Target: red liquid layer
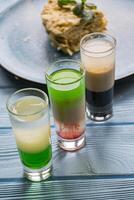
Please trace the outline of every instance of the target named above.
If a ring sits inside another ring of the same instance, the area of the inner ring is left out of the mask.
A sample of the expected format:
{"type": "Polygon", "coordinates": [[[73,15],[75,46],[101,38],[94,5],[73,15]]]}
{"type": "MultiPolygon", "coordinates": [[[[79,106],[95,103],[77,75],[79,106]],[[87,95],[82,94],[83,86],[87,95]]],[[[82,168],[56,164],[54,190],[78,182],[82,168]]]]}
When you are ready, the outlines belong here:
{"type": "Polygon", "coordinates": [[[84,126],[81,125],[77,123],[78,124],[65,124],[61,123],[57,122],[59,123],[56,122],[57,126],[57,133],[61,138],[66,139],[76,139],[80,137],[85,131],[85,130],[84,126]]]}

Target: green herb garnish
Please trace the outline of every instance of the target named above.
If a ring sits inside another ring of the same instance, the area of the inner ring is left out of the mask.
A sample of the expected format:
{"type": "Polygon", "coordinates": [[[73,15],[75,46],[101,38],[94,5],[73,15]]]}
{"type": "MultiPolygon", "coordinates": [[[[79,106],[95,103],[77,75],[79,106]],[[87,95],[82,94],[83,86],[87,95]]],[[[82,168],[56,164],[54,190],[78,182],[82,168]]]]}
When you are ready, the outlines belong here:
{"type": "Polygon", "coordinates": [[[58,5],[61,7],[65,5],[72,4],[76,5],[75,6],[73,9],[73,13],[77,16],[82,18],[83,19],[87,21],[90,21],[93,17],[94,14],[92,10],[93,10],[97,9],[96,5],[95,5],[91,3],[86,3],[87,0],[81,0],[81,3],[77,3],[77,0],[58,0],[58,5]]]}
{"type": "Polygon", "coordinates": [[[68,4],[76,4],[76,1],[74,0],[58,0],[58,5],[61,7],[68,4]]]}
{"type": "Polygon", "coordinates": [[[77,16],[82,17],[83,16],[83,12],[84,10],[82,8],[82,4],[77,4],[73,9],[73,13],[77,16]]]}
{"type": "Polygon", "coordinates": [[[85,5],[84,9],[82,4],[78,4],[74,7],[73,12],[75,15],[80,17],[86,21],[90,21],[93,17],[94,15],[93,11],[88,9],[88,7],[87,9],[85,5]]]}
{"type": "Polygon", "coordinates": [[[86,1],[86,0],[81,0],[81,5],[83,10],[85,5],[86,1]]]}

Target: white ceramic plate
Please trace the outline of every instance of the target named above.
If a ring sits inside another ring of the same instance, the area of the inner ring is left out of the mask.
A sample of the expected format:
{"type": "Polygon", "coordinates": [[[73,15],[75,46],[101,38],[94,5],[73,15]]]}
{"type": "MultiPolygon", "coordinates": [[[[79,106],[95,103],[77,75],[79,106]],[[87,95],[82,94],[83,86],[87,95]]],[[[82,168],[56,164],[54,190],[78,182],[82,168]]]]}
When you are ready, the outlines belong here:
{"type": "MultiPolygon", "coordinates": [[[[65,58],[69,58],[69,57],[53,48],[51,45],[41,21],[40,13],[46,1],[47,0],[16,0],[15,3],[0,13],[0,64],[9,71],[23,78],[40,83],[45,83],[44,73],[47,66],[52,62],[58,59],[65,58]]],[[[97,4],[99,8],[103,10],[107,17],[108,21],[108,29],[117,39],[117,51],[116,74],[116,80],[127,76],[134,73],[134,27],[133,23],[134,19],[134,0],[94,0],[93,2],[97,4]]],[[[79,59],[79,52],[73,56],[73,59],[79,59]]]]}

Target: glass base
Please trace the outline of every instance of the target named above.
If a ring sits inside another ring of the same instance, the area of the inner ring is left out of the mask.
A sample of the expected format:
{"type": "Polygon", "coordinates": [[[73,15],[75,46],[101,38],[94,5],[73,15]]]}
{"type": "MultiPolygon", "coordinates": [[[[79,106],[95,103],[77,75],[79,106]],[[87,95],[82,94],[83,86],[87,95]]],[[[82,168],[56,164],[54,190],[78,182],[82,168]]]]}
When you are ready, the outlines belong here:
{"type": "Polygon", "coordinates": [[[87,117],[93,121],[100,122],[106,121],[106,120],[110,119],[113,115],[113,111],[112,110],[105,112],[97,112],[99,113],[91,112],[89,111],[87,107],[86,109],[87,117]]]}
{"type": "Polygon", "coordinates": [[[51,163],[51,160],[48,164],[48,165],[43,168],[35,170],[33,170],[25,166],[24,167],[24,177],[25,177],[29,180],[34,182],[38,182],[44,180],[45,180],[51,176],[52,161],[51,163]]]}
{"type": "Polygon", "coordinates": [[[64,139],[59,136],[58,137],[58,144],[60,147],[61,148],[67,151],[75,151],[83,147],[84,147],[85,143],[85,134],[82,135],[82,136],[76,139],[70,140],[64,139]]]}

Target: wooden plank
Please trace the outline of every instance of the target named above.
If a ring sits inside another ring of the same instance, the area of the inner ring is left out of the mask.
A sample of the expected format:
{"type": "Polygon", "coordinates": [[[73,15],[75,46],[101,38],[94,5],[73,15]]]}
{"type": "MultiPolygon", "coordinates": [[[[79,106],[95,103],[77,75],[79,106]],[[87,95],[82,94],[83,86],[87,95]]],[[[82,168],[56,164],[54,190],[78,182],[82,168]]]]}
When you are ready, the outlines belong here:
{"type": "MultiPolygon", "coordinates": [[[[107,126],[103,125],[97,126],[87,125],[86,136],[86,146],[82,149],[78,151],[72,153],[61,150],[57,145],[56,135],[54,127],[51,128],[52,136],[53,158],[53,169],[52,176],[75,176],[79,175],[83,176],[88,175],[86,176],[105,174],[133,174],[134,172],[134,124],[119,124],[121,125],[107,126]]],[[[22,166],[19,160],[18,154],[16,148],[15,141],[11,129],[7,128],[3,129],[1,127],[0,132],[0,144],[1,142],[0,149],[0,178],[23,178],[23,173],[22,166]]]]}
{"type": "Polygon", "coordinates": [[[49,199],[58,200],[92,200],[116,200],[114,199],[123,200],[133,200],[134,194],[134,179],[128,178],[116,178],[118,179],[113,178],[114,179],[93,179],[79,180],[81,179],[75,180],[59,180],[42,182],[37,184],[38,183],[14,182],[4,182],[0,183],[0,199],[7,200],[19,200],[24,199],[28,200],[32,199],[33,200],[45,200],[51,200],[49,199]]]}
{"type": "MultiPolygon", "coordinates": [[[[106,123],[105,121],[105,125],[122,123],[122,122],[126,123],[130,123],[134,122],[134,81],[133,81],[129,84],[127,81],[124,85],[124,82],[122,82],[115,87],[116,91],[114,101],[114,117],[109,120],[106,123]]],[[[28,83],[23,85],[23,86],[18,83],[20,82],[16,83],[16,86],[12,86],[11,88],[8,87],[0,88],[0,103],[1,101],[0,108],[0,127],[9,127],[10,125],[10,124],[7,111],[6,110],[6,106],[5,106],[7,98],[15,91],[18,89],[22,88],[27,87],[34,87],[39,88],[45,91],[47,91],[46,87],[42,85],[42,86],[30,83],[30,86],[28,81],[28,83]],[[17,87],[18,85],[18,88],[17,87]]],[[[96,125],[96,123],[94,123],[89,120],[87,120],[87,123],[89,123],[93,125],[96,125]]]]}

